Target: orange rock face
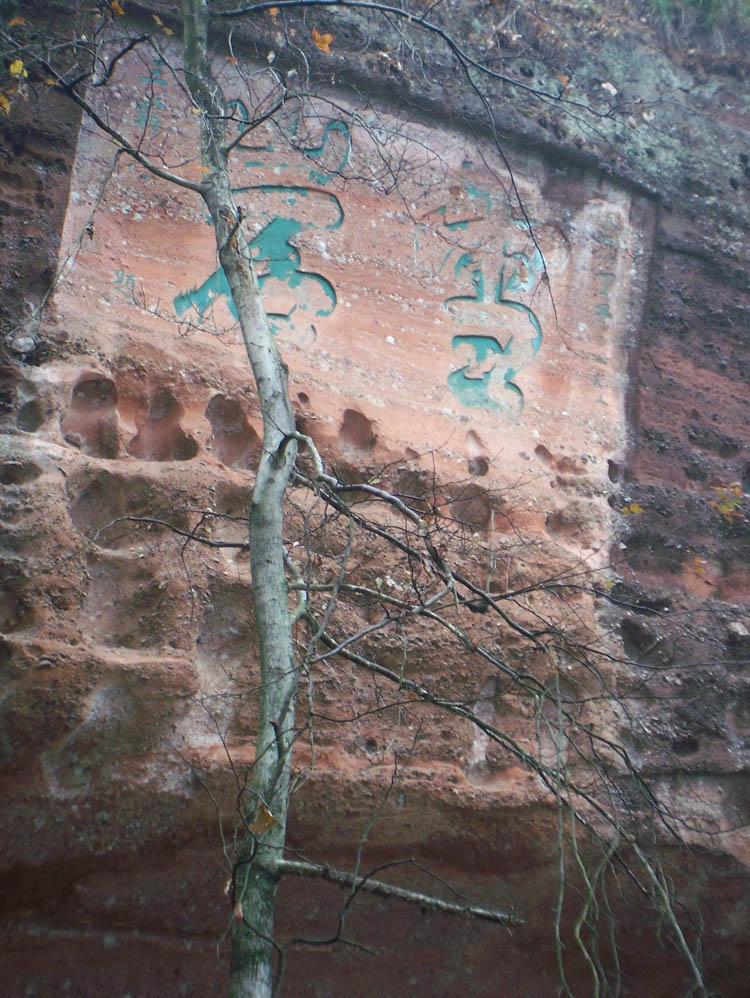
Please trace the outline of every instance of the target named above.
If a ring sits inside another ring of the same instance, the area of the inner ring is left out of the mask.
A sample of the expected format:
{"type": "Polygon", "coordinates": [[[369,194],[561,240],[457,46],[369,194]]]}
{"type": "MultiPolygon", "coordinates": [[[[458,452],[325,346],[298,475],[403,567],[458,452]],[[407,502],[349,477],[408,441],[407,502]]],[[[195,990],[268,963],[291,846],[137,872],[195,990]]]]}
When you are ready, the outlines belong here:
{"type": "MultiPolygon", "coordinates": [[[[730,484],[742,474],[746,442],[738,442],[747,401],[733,376],[698,365],[698,308],[683,289],[705,265],[668,248],[654,201],[596,173],[518,149],[511,194],[506,167],[489,146],[446,128],[386,113],[373,124],[320,104],[282,131],[262,126],[238,153],[235,186],[272,327],[287,365],[298,422],[342,481],[377,479],[451,527],[458,563],[493,594],[522,589],[540,578],[580,578],[587,592],[542,593],[521,605],[522,620],[543,616],[597,642],[610,658],[598,678],[606,688],[647,691],[622,709],[595,694],[578,662],[562,664],[562,683],[592,693],[583,721],[622,741],[677,812],[689,781],[696,799],[681,813],[719,835],[711,866],[664,846],[673,876],[705,904],[722,898],[712,965],[718,987],[737,995],[740,931],[725,929],[746,907],[738,863],[748,863],[747,814],[743,777],[750,726],[745,700],[747,570],[736,551],[742,513],[730,484]],[[667,611],[692,615],[689,633],[657,629],[667,611]],[[702,647],[697,601],[717,598],[702,647]],[[659,324],[690,324],[690,349],[659,324]],[[672,707],[672,693],[682,687],[702,708],[672,707]],[[713,426],[702,410],[720,392],[722,415],[713,426]],[[693,533],[661,525],[677,512],[693,533]],[[722,692],[700,700],[712,680],[722,692]]],[[[18,350],[7,372],[13,432],[4,464],[7,573],[2,606],[4,798],[8,801],[3,866],[13,936],[5,968],[18,994],[219,995],[227,985],[214,948],[231,915],[216,809],[231,839],[238,778],[253,758],[257,674],[244,521],[262,434],[257,401],[211,229],[197,195],[165,184],[122,157],[111,176],[112,146],[88,128],[80,133],[62,239],[63,276],[40,334],[53,344],[41,364],[26,364],[18,350]],[[200,549],[166,527],[239,546],[200,549]]],[[[550,996],[557,986],[549,913],[556,898],[555,813],[549,795],[532,774],[469,724],[385,694],[348,663],[319,662],[302,702],[290,844],[302,854],[351,868],[364,835],[366,868],[410,856],[480,901],[516,909],[528,924],[513,935],[370,898],[356,903],[346,933],[386,955],[367,964],[358,950],[292,952],[288,994],[368,994],[550,996]]],[[[558,750],[531,704],[463,644],[421,620],[363,637],[357,651],[473,706],[476,713],[552,763],[558,750]]],[[[179,90],[156,61],[145,68],[158,99],[144,115],[140,77],[120,79],[110,110],[123,127],[143,127],[146,148],[191,181],[201,179],[194,118],[180,105],[179,90]]],[[[630,884],[620,884],[616,907],[633,994],[683,994],[684,972],[676,955],[655,950],[630,884]]],[[[301,490],[292,490],[288,538],[327,582],[339,571],[345,536],[301,490]]],[[[283,883],[279,933],[320,938],[331,933],[342,895],[329,885],[283,883]]],[[[488,616],[456,603],[451,619],[470,639],[538,679],[551,676],[550,662],[488,616]]],[[[357,539],[352,548],[351,582],[397,596],[409,590],[409,565],[374,539],[357,539]]],[[[383,615],[377,599],[342,601],[341,626],[364,629],[383,615]]],[[[570,980],[587,993],[587,966],[573,962],[570,980]]],[[[570,901],[562,920],[567,933],[577,910],[570,901]]]]}

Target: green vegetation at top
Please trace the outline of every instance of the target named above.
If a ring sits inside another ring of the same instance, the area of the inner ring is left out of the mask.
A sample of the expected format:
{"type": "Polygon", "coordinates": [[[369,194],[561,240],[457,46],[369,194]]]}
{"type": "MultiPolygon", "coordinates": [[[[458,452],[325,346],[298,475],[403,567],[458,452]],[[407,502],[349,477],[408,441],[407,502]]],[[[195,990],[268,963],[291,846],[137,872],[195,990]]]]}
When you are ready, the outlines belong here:
{"type": "Polygon", "coordinates": [[[653,7],[662,19],[668,23],[680,25],[687,23],[709,27],[750,26],[750,0],[650,0],[653,7]]]}

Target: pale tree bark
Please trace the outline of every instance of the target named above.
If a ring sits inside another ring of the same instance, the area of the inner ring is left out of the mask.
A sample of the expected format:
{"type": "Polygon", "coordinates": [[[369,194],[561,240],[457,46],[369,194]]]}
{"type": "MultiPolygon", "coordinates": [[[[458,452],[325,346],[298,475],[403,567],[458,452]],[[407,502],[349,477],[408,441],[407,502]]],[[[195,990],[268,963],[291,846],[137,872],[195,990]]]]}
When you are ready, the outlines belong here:
{"type": "Polygon", "coordinates": [[[237,863],[234,887],[236,900],[233,926],[230,993],[233,998],[264,998],[273,994],[274,964],[274,912],[278,875],[275,862],[282,856],[285,839],[297,674],[294,662],[283,548],[283,498],[293,468],[296,451],[294,419],[287,388],[287,370],[276,347],[267,319],[230,181],[223,94],[212,74],[207,49],[208,10],[205,0],[184,0],[184,37],[186,80],[201,117],[201,155],[207,173],[200,189],[213,222],[219,259],[229,282],[260,402],[264,429],[263,446],[251,502],[249,521],[253,598],[260,660],[261,686],[256,754],[252,787],[255,810],[246,816],[248,823],[256,822],[237,863]]]}

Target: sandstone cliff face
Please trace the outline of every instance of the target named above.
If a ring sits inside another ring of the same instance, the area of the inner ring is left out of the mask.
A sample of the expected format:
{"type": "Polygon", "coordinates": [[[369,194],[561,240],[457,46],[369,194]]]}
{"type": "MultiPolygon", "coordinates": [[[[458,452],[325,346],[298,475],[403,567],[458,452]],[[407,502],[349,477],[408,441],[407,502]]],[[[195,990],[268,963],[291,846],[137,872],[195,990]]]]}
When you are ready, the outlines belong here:
{"type": "MultiPolygon", "coordinates": [[[[338,77],[377,88],[386,107],[378,124],[405,152],[397,199],[385,193],[385,176],[341,183],[327,173],[367,142],[329,111],[295,155],[266,131],[237,178],[252,209],[264,290],[286,360],[299,421],[343,479],[384,471],[386,485],[450,512],[460,537],[461,558],[485,571],[488,546],[497,556],[489,582],[498,592],[583,564],[603,596],[581,595],[569,612],[622,660],[604,679],[634,697],[629,719],[605,705],[589,716],[625,745],[661,797],[690,824],[681,832],[695,852],[662,842],[664,860],[684,897],[704,911],[704,956],[711,986],[725,995],[741,995],[747,950],[749,693],[748,440],[747,112],[732,77],[669,59],[637,20],[603,20],[553,3],[554,22],[531,18],[492,35],[513,76],[547,90],[562,75],[585,102],[601,101],[606,81],[633,103],[631,120],[603,117],[594,132],[510,89],[496,112],[527,218],[506,198],[504,165],[474,129],[481,109],[463,86],[448,87],[454,118],[437,115],[442,52],[428,48],[422,76],[399,62],[387,31],[362,48],[362,21],[346,10],[332,15],[338,77]],[[542,279],[537,249],[548,261],[549,287],[542,279]]],[[[5,296],[4,575],[2,602],[3,915],[12,936],[3,971],[17,994],[210,995],[226,990],[215,947],[229,915],[214,802],[230,820],[236,790],[225,750],[239,769],[252,760],[256,668],[246,555],[239,549],[186,547],[163,526],[121,519],[146,517],[239,543],[261,434],[256,402],[201,205],[121,161],[111,175],[112,147],[56,107],[24,124],[4,125],[11,224],[3,230],[15,280],[5,296]],[[39,325],[21,323],[67,258],[71,260],[39,325]]],[[[411,856],[481,900],[515,908],[527,923],[512,936],[367,898],[355,905],[347,933],[380,951],[378,960],[353,950],[294,952],[287,975],[289,994],[550,995],[557,985],[550,925],[557,870],[554,809],[536,781],[461,723],[404,707],[384,721],[373,714],[373,686],[343,664],[317,678],[315,764],[294,799],[290,844],[304,854],[349,867],[378,806],[366,851],[367,864],[411,856]],[[394,745],[404,761],[390,794],[394,745]]],[[[495,676],[427,626],[408,636],[384,631],[366,649],[391,667],[479,705],[520,739],[537,737],[528,706],[504,696],[495,676]]],[[[684,970],[675,954],[655,944],[635,895],[624,882],[617,903],[624,967],[633,994],[685,994],[684,970]]],[[[280,907],[281,933],[325,937],[341,901],[336,888],[285,882],[280,907]]],[[[168,151],[192,145],[192,123],[172,113],[173,86],[156,60],[144,69],[161,103],[142,120],[150,141],[168,151]]],[[[489,620],[461,606],[456,620],[472,637],[540,676],[546,667],[489,620]]],[[[343,538],[310,515],[301,492],[290,516],[290,540],[304,546],[314,525],[314,556],[333,573],[343,538]]],[[[355,578],[399,590],[402,568],[385,549],[358,541],[355,578]]],[[[119,78],[110,107],[119,120],[138,123],[143,83],[136,73],[119,78]]],[[[248,59],[279,44],[270,19],[241,39],[248,59]]],[[[447,24],[477,39],[498,19],[490,7],[447,24]]],[[[348,605],[348,622],[368,623],[373,606],[348,605]]],[[[573,968],[571,981],[587,994],[585,968],[573,968]]]]}

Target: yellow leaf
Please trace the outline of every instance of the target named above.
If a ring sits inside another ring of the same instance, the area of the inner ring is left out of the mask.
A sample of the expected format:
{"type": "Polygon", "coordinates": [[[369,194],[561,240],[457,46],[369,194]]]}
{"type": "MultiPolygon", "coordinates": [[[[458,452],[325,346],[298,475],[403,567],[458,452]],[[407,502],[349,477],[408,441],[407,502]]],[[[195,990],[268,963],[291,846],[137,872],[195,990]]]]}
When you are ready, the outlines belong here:
{"type": "Polygon", "coordinates": [[[158,26],[163,27],[164,25],[162,19],[156,14],[152,13],[152,17],[158,26]]]}
{"type": "Polygon", "coordinates": [[[197,107],[192,107],[191,110],[193,114],[197,115],[201,114],[201,109],[197,107]]]}
{"type": "Polygon", "coordinates": [[[111,8],[114,15],[116,16],[120,16],[124,15],[124,10],[121,4],[116,0],[112,0],[111,8]]]}
{"type": "Polygon", "coordinates": [[[333,34],[327,33],[320,33],[314,28],[312,32],[313,41],[317,48],[323,52],[329,54],[331,53],[331,44],[334,38],[333,34]]]}
{"type": "Polygon", "coordinates": [[[174,31],[170,28],[168,26],[164,26],[164,30],[165,34],[169,35],[173,35],[174,31]]]}
{"type": "Polygon", "coordinates": [[[631,502],[631,503],[621,508],[620,511],[623,515],[639,515],[644,512],[644,508],[635,502],[631,502]]]}
{"type": "Polygon", "coordinates": [[[198,172],[202,173],[203,174],[207,174],[211,173],[211,168],[203,166],[198,166],[200,167],[197,167],[198,172]]]}
{"type": "Polygon", "coordinates": [[[259,806],[257,814],[254,820],[250,826],[250,831],[261,834],[271,829],[276,823],[276,819],[263,802],[259,806]]]}
{"type": "Polygon", "coordinates": [[[19,77],[27,77],[28,73],[24,66],[22,59],[18,59],[10,64],[9,71],[12,76],[19,77]]]}
{"type": "Polygon", "coordinates": [[[25,25],[25,18],[21,16],[14,16],[8,23],[8,27],[21,26],[25,25]]]}
{"type": "Polygon", "coordinates": [[[0,110],[4,112],[7,115],[9,115],[10,109],[10,102],[4,94],[0,94],[0,110]]]}
{"type": "Polygon", "coordinates": [[[55,85],[55,80],[49,77],[44,80],[44,84],[49,87],[55,85]]]}
{"type": "Polygon", "coordinates": [[[277,17],[279,12],[277,7],[272,7],[268,10],[270,15],[273,20],[276,20],[277,17]]]}

